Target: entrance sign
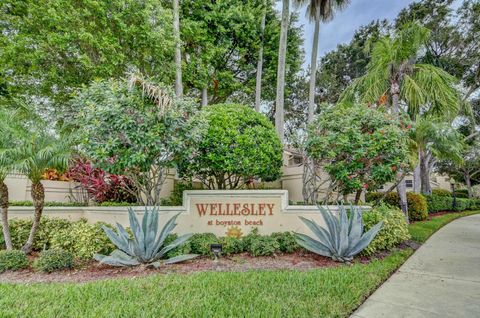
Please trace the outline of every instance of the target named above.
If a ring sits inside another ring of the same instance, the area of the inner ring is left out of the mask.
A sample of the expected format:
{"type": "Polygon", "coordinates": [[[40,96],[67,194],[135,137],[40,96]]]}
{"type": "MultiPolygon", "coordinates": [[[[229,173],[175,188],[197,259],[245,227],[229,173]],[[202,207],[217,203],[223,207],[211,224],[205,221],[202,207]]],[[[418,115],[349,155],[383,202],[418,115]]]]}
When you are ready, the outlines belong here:
{"type": "MultiPolygon", "coordinates": [[[[160,226],[164,225],[174,215],[179,214],[174,232],[179,234],[190,233],[213,233],[218,236],[234,236],[238,237],[246,235],[256,227],[260,234],[269,234],[276,232],[295,231],[305,233],[310,232],[299,218],[301,216],[313,220],[324,227],[325,224],[317,206],[311,206],[289,205],[288,190],[190,190],[183,193],[183,206],[162,206],[158,208],[160,226]]],[[[85,218],[91,223],[101,221],[113,224],[117,222],[128,227],[128,220],[127,207],[47,207],[43,210],[45,215],[53,217],[60,217],[74,220],[85,218]]],[[[12,217],[23,218],[31,217],[33,209],[32,207],[12,207],[9,211],[12,217]]],[[[146,207],[133,207],[134,211],[141,217],[146,207]]],[[[326,206],[331,212],[337,212],[337,206],[326,206]]],[[[370,207],[362,207],[363,210],[370,207]]]]}

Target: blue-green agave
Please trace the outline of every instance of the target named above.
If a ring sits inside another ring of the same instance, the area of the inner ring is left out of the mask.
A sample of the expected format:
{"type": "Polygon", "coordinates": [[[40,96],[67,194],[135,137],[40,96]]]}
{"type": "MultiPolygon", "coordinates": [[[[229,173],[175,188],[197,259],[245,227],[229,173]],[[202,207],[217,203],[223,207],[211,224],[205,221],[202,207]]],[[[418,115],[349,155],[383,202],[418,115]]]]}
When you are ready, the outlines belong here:
{"type": "Polygon", "coordinates": [[[320,206],[319,209],[328,228],[323,228],[313,221],[302,217],[299,217],[313,233],[315,238],[299,233],[295,233],[298,244],[312,252],[323,256],[330,257],[336,261],[347,262],[352,260],[354,256],[367,247],[381,229],[384,223],[381,221],[364,234],[364,229],[361,208],[352,206],[350,209],[350,217],[348,217],[346,210],[343,206],[339,206],[339,218],[331,212],[320,206]]]}
{"type": "Polygon", "coordinates": [[[158,210],[154,208],[150,210],[146,207],[141,226],[132,208],[128,209],[130,227],[133,234],[133,239],[131,236],[121,224],[117,223],[117,233],[111,229],[105,226],[102,227],[108,237],[117,248],[108,256],[97,254],[93,258],[102,263],[114,266],[133,266],[143,264],[150,264],[158,268],[162,264],[171,264],[188,260],[197,257],[197,254],[187,254],[178,256],[165,260],[161,260],[164,255],[171,250],[185,243],[193,234],[186,234],[179,237],[168,245],[164,246],[165,239],[171,232],[177,224],[175,222],[179,214],[172,217],[165,225],[159,234],[158,219],[158,210]]]}

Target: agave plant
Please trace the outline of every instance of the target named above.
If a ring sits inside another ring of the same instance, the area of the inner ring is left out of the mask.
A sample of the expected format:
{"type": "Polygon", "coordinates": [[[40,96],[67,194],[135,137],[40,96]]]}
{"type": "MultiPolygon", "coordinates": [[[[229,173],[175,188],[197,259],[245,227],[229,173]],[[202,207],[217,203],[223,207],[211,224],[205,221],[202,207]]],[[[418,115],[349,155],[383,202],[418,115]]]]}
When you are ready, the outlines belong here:
{"type": "Polygon", "coordinates": [[[158,219],[158,211],[156,208],[149,210],[146,207],[141,226],[134,212],[130,207],[128,211],[131,231],[133,232],[133,239],[131,236],[121,224],[117,223],[117,233],[104,225],[103,229],[111,241],[117,248],[108,256],[97,254],[93,258],[101,263],[116,266],[131,266],[143,264],[149,264],[158,267],[162,264],[171,264],[188,260],[197,257],[197,254],[187,254],[178,256],[165,260],[161,260],[169,251],[185,243],[193,234],[186,234],[179,237],[168,245],[164,246],[165,240],[177,224],[175,222],[179,214],[172,217],[165,225],[159,234],[158,219]]]}
{"type": "Polygon", "coordinates": [[[328,228],[323,228],[313,221],[302,217],[300,217],[307,227],[313,232],[316,237],[315,239],[307,235],[299,233],[295,233],[299,245],[312,252],[323,256],[330,257],[336,261],[345,262],[351,261],[353,257],[367,247],[381,229],[383,222],[378,223],[365,233],[363,233],[364,229],[362,215],[360,208],[352,206],[350,210],[350,218],[343,206],[339,206],[340,214],[338,218],[331,212],[322,207],[319,207],[321,213],[328,228]]]}

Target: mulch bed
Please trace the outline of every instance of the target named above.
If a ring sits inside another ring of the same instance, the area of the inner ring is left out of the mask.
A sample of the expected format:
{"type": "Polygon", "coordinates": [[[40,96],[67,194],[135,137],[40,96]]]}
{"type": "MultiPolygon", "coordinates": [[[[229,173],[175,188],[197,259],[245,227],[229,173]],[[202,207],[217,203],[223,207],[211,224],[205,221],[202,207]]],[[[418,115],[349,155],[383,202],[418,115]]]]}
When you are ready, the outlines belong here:
{"type": "MultiPolygon", "coordinates": [[[[35,272],[31,268],[13,272],[9,271],[0,274],[0,283],[26,283],[49,282],[83,282],[119,278],[126,278],[130,279],[155,274],[162,274],[177,273],[184,274],[197,272],[214,271],[221,271],[219,272],[231,271],[242,272],[252,270],[305,270],[341,266],[341,264],[328,258],[317,255],[307,252],[299,252],[291,254],[284,254],[267,257],[252,257],[246,253],[235,255],[228,257],[222,257],[216,262],[210,258],[202,257],[193,260],[178,264],[166,265],[158,269],[150,268],[141,266],[126,268],[102,265],[94,261],[77,265],[75,269],[48,273],[35,272]]],[[[372,259],[365,257],[357,257],[356,262],[367,263],[372,259]]],[[[377,254],[375,258],[382,258],[388,254],[377,254]]]]}

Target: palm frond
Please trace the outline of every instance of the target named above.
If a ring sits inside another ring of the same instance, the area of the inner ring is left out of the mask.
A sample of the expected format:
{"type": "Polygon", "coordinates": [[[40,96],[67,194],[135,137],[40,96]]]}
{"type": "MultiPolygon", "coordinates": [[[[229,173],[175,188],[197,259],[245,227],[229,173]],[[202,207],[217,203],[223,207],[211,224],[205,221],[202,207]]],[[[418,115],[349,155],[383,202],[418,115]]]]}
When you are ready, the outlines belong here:
{"type": "MultiPolygon", "coordinates": [[[[412,82],[414,82],[422,92],[422,96],[423,102],[427,104],[428,108],[426,112],[431,115],[440,116],[447,118],[452,118],[457,115],[460,109],[460,101],[459,94],[455,86],[457,84],[457,80],[447,72],[439,68],[429,64],[414,64],[413,69],[412,82]]],[[[404,97],[406,101],[410,102],[410,100],[404,97]]],[[[417,100],[421,100],[419,97],[417,100]]]]}

